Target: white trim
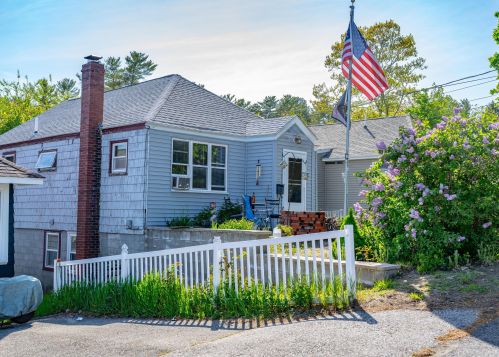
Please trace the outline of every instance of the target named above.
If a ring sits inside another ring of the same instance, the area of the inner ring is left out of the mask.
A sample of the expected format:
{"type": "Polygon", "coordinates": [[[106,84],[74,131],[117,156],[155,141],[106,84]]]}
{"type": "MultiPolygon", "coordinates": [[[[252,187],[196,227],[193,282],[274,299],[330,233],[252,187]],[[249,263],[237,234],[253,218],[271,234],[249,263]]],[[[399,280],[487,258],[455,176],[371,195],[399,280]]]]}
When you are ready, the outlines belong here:
{"type": "Polygon", "coordinates": [[[128,141],[118,141],[120,142],[116,142],[112,143],[111,148],[111,174],[113,174],[126,173],[128,169],[128,141]],[[122,146],[120,145],[125,145],[125,150],[126,152],[124,156],[115,156],[115,147],[122,146]],[[123,159],[121,158],[125,158],[125,168],[121,169],[116,169],[115,166],[115,160],[118,159],[123,159]]]}
{"type": "Polygon", "coordinates": [[[0,184],[9,184],[30,185],[39,185],[43,184],[43,178],[28,178],[8,177],[0,177],[0,184]]]}
{"type": "Polygon", "coordinates": [[[186,129],[167,126],[167,125],[156,123],[150,123],[145,126],[150,129],[168,132],[174,134],[198,135],[206,138],[222,140],[227,141],[250,142],[271,141],[276,139],[278,135],[265,135],[249,136],[229,134],[222,133],[218,134],[201,130],[197,130],[193,128],[186,129]]]}
{"type": "MultiPolygon", "coordinates": [[[[372,156],[367,156],[363,157],[359,157],[349,158],[349,161],[362,160],[377,160],[381,157],[379,156],[374,157],[372,156]]],[[[325,162],[343,162],[344,160],[344,158],[333,159],[329,158],[325,158],[321,160],[325,162]]]]}
{"type": "Polygon", "coordinates": [[[8,262],[9,232],[9,200],[10,188],[8,184],[1,184],[0,187],[0,265],[6,265],[8,262]]]}
{"type": "MultiPolygon", "coordinates": [[[[187,175],[173,174],[171,170],[170,178],[175,177],[190,177],[190,188],[185,190],[181,189],[176,189],[170,186],[172,192],[190,192],[205,193],[228,194],[228,162],[229,158],[228,145],[224,144],[206,142],[172,137],[171,140],[171,145],[170,168],[174,165],[173,160],[173,141],[181,141],[189,143],[189,154],[187,166],[187,175]],[[193,164],[193,144],[198,144],[207,145],[208,149],[207,166],[193,164]],[[193,167],[202,167],[207,169],[207,176],[206,180],[207,184],[207,189],[199,189],[193,188],[193,167]],[[213,168],[218,169],[225,169],[224,181],[225,191],[213,190],[211,184],[211,176],[213,168]],[[225,167],[212,167],[211,159],[212,147],[216,146],[225,148],[225,167]]],[[[186,164],[176,163],[179,165],[184,165],[186,164]]],[[[171,180],[169,185],[172,185],[171,180]]]]}
{"type": "Polygon", "coordinates": [[[57,252],[57,256],[56,260],[60,258],[61,250],[60,242],[61,237],[61,233],[57,231],[47,231],[45,232],[44,241],[44,247],[43,264],[43,268],[47,268],[49,269],[54,268],[54,262],[48,262],[48,265],[47,262],[47,252],[49,251],[53,252],[56,250],[52,249],[48,249],[48,235],[57,236],[57,245],[58,243],[57,252]]]}
{"type": "MultiPolygon", "coordinates": [[[[71,261],[70,256],[71,258],[71,239],[72,237],[76,237],[76,232],[67,232],[66,243],[66,259],[67,261],[71,261]]],[[[76,252],[76,246],[75,248],[75,254],[76,252]]]]}
{"type": "Polygon", "coordinates": [[[291,150],[287,149],[283,149],[282,154],[285,158],[287,165],[282,171],[282,183],[284,186],[284,193],[282,197],[283,207],[284,210],[299,211],[307,211],[307,180],[304,180],[303,175],[303,170],[308,168],[306,167],[307,157],[307,152],[303,151],[291,150]],[[288,184],[289,162],[289,158],[297,158],[302,159],[301,186],[301,202],[299,203],[288,202],[288,184]],[[291,153],[294,155],[286,155],[291,153]]]}
{"type": "Polygon", "coordinates": [[[285,133],[294,125],[296,125],[311,142],[315,145],[317,138],[310,129],[307,128],[299,118],[295,117],[284,126],[277,134],[275,138],[277,139],[280,137],[285,133]]]}

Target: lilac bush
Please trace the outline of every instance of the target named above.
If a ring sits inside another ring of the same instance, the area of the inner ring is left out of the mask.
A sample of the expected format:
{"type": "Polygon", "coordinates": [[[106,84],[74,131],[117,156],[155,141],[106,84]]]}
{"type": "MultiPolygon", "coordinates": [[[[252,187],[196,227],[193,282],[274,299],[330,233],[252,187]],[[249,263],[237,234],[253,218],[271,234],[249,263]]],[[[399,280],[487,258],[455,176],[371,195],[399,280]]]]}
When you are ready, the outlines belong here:
{"type": "Polygon", "coordinates": [[[480,244],[493,244],[498,242],[497,220],[499,207],[499,161],[497,156],[499,141],[499,122],[496,116],[483,113],[470,119],[462,118],[457,111],[452,118],[444,118],[433,128],[426,127],[420,122],[412,129],[402,129],[399,137],[385,152],[382,158],[363,174],[363,183],[366,189],[361,192],[360,204],[354,207],[370,252],[389,261],[405,261],[417,266],[420,271],[428,271],[444,266],[448,257],[457,250],[461,255],[474,259],[480,244]]]}

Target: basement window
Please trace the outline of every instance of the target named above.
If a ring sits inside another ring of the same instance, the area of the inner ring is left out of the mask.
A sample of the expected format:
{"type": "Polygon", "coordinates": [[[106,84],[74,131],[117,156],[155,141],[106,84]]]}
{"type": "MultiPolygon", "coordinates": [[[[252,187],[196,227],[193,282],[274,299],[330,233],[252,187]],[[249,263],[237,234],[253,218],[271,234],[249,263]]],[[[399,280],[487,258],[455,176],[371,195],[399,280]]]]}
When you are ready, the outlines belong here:
{"type": "Polygon", "coordinates": [[[128,144],[127,139],[123,141],[117,141],[111,142],[111,155],[110,170],[110,174],[115,175],[127,175],[127,164],[128,144]]]}
{"type": "Polygon", "coordinates": [[[44,249],[44,269],[51,270],[54,268],[54,261],[60,257],[60,232],[45,232],[44,249]]]}
{"type": "Polygon", "coordinates": [[[43,151],[39,153],[39,155],[35,168],[39,170],[40,171],[44,171],[55,170],[57,165],[57,152],[56,150],[53,150],[49,151],[43,151]]]}

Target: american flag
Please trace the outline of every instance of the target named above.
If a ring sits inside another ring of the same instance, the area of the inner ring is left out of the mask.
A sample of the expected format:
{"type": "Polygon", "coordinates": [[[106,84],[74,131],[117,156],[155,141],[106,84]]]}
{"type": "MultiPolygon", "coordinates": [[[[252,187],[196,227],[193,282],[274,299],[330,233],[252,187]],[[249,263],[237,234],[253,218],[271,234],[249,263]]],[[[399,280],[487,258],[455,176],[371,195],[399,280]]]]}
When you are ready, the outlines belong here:
{"type": "Polygon", "coordinates": [[[372,100],[384,92],[389,87],[383,71],[369,47],[366,41],[362,36],[354,22],[352,21],[346,35],[342,57],[342,71],[345,77],[349,78],[349,70],[350,62],[353,57],[352,72],[352,84],[370,100],[372,100]],[[353,56],[352,55],[352,37],[353,39],[353,56]]]}

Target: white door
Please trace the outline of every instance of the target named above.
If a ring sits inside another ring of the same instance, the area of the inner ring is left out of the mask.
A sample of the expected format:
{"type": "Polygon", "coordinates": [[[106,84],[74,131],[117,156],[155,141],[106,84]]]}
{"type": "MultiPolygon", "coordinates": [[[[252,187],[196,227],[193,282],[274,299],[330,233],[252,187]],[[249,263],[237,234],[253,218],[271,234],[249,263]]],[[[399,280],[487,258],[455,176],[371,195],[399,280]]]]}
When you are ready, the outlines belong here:
{"type": "Polygon", "coordinates": [[[9,238],[8,234],[9,226],[9,184],[0,184],[0,265],[4,265],[8,263],[8,254],[9,238]]]}
{"type": "Polygon", "coordinates": [[[283,154],[285,157],[286,166],[283,170],[282,174],[284,187],[283,202],[283,209],[293,211],[306,211],[306,181],[303,174],[306,170],[306,160],[307,156],[306,152],[284,150],[283,154]]]}

